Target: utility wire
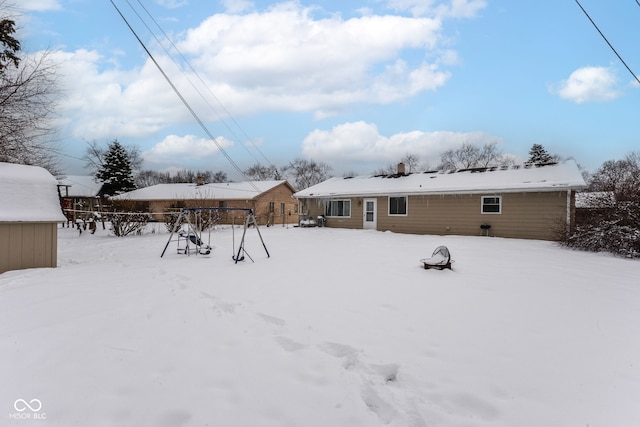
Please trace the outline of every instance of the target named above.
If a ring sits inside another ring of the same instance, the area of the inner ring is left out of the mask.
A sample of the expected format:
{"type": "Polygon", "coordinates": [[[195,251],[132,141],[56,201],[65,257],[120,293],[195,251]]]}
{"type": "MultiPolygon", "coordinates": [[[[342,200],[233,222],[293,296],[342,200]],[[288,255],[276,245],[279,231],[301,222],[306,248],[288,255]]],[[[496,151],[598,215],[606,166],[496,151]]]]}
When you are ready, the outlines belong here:
{"type": "Polygon", "coordinates": [[[248,178],[238,165],[233,160],[213,135],[188,102],[183,96],[145,45],[124,15],[122,13],[113,0],[109,0],[132,33],[168,83],[202,129],[207,135],[216,145],[220,151],[239,174],[245,178],[256,191],[260,192],[260,189],[251,181],[248,178]]]}
{"type": "MultiPolygon", "coordinates": [[[[575,0],[578,5],[598,32],[605,41],[616,55],[622,63],[632,75],[636,81],[640,84],[640,80],[627,64],[601,31],[580,3],[579,0],[575,0]]],[[[640,6],[640,2],[637,0],[636,1],[640,6]]]]}
{"type": "MultiPolygon", "coordinates": [[[[137,2],[151,20],[183,61],[194,74],[209,93],[213,97],[229,118],[267,163],[275,169],[277,169],[275,165],[267,158],[257,145],[234,118],[229,111],[204,81],[199,74],[185,57],[144,5],[142,4],[141,0],[137,0],[137,2]]],[[[177,62],[173,58],[170,53],[159,39],[135,10],[127,0],[128,4],[141,21],[154,37],[159,44],[176,65],[180,68],[177,62]]],[[[191,81],[184,71],[183,73],[187,79],[205,102],[213,109],[213,107],[191,81]]],[[[236,134],[223,118],[220,118],[223,123],[232,134],[238,139],[236,134]]],[[[243,145],[248,153],[257,161],[259,160],[243,145]]]]}

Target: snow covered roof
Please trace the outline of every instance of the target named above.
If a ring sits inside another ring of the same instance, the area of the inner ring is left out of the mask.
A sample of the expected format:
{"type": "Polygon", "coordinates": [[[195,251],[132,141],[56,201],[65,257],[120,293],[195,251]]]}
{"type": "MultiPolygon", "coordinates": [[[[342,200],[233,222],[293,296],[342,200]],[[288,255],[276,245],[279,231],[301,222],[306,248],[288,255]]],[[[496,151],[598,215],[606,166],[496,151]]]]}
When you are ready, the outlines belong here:
{"type": "MultiPolygon", "coordinates": [[[[70,175],[58,181],[61,185],[68,186],[68,197],[96,197],[102,187],[102,183],[97,183],[93,176],[74,175],[70,175]]],[[[66,195],[64,188],[62,191],[63,196],[66,195]]]]}
{"type": "Polygon", "coordinates": [[[57,191],[57,181],[48,171],[40,167],[20,165],[0,162],[0,201],[0,222],[62,222],[66,220],[62,212],[57,191]]]}
{"type": "Polygon", "coordinates": [[[139,189],[112,197],[112,200],[152,201],[150,200],[189,200],[206,199],[229,200],[246,200],[254,198],[267,191],[287,181],[283,180],[275,180],[273,181],[251,181],[228,183],[214,183],[199,185],[191,183],[159,184],[139,189]]]}
{"type": "Polygon", "coordinates": [[[468,169],[449,172],[430,172],[373,176],[361,176],[341,178],[333,178],[294,194],[298,198],[305,198],[392,195],[412,195],[478,193],[498,192],[549,191],[584,188],[586,184],[574,160],[569,160],[560,163],[541,166],[496,167],[468,169]]]}

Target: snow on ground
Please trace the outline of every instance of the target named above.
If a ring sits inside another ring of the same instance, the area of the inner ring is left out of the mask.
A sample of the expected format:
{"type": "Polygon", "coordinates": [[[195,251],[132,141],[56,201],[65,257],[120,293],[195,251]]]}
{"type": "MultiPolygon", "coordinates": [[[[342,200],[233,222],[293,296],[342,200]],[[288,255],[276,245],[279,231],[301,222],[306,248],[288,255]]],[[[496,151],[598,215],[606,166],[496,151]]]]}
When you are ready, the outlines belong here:
{"type": "Polygon", "coordinates": [[[634,427],[640,425],[640,263],[606,255],[571,251],[548,242],[478,237],[401,235],[387,232],[317,228],[276,228],[260,228],[271,257],[267,258],[254,230],[248,230],[246,249],[255,261],[232,262],[232,239],[238,245],[240,234],[228,228],[212,232],[213,249],[211,256],[178,256],[175,243],[159,258],[168,237],[164,232],[123,238],[113,237],[99,229],[96,236],[67,229],[59,229],[59,268],[16,271],[0,274],[0,426],[274,426],[356,426],[634,427]],[[441,244],[448,246],[455,261],[453,271],[423,270],[419,262],[441,244]]]}

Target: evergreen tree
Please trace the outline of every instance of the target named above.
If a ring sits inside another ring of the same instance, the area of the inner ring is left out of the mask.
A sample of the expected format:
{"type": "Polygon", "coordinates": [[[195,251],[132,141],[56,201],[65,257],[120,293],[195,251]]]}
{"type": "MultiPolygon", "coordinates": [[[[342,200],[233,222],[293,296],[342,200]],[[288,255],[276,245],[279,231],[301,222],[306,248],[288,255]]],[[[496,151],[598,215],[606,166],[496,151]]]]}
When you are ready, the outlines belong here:
{"type": "Polygon", "coordinates": [[[131,163],[126,150],[117,139],[110,143],[104,157],[102,164],[96,173],[96,180],[103,183],[101,194],[109,196],[116,195],[136,189],[131,163]]]}
{"type": "Polygon", "coordinates": [[[0,19],[0,50],[0,72],[3,72],[4,68],[11,64],[17,68],[19,66],[20,60],[18,53],[21,49],[20,42],[12,36],[15,32],[15,21],[9,18],[0,19]]]}
{"type": "Polygon", "coordinates": [[[536,165],[549,163],[554,161],[554,157],[550,155],[542,145],[538,144],[533,144],[533,145],[529,152],[530,157],[526,163],[532,164],[536,164],[536,165]]]}

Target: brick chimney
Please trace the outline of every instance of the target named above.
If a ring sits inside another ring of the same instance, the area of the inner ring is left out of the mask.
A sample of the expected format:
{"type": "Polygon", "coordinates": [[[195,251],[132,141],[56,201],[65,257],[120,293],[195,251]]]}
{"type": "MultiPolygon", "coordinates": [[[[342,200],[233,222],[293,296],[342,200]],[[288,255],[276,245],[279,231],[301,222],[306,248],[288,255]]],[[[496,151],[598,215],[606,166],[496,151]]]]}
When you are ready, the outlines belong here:
{"type": "Polygon", "coordinates": [[[405,173],[405,166],[403,162],[399,162],[397,166],[397,173],[400,175],[404,175],[405,173]]]}

